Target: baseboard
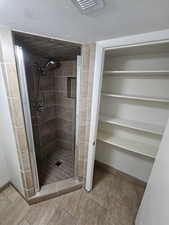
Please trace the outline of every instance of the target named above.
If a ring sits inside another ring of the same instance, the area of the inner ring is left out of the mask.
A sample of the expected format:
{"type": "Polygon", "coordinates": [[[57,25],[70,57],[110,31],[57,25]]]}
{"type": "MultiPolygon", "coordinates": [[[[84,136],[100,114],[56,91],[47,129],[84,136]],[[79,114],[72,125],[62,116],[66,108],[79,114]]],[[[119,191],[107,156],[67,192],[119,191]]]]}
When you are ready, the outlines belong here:
{"type": "Polygon", "coordinates": [[[98,167],[99,167],[108,172],[114,175],[122,176],[124,178],[130,182],[131,182],[137,185],[142,185],[140,186],[146,187],[146,185],[147,183],[137,178],[132,176],[120,171],[119,170],[112,167],[99,161],[95,160],[95,166],[98,167]]]}
{"type": "Polygon", "coordinates": [[[7,182],[0,187],[0,192],[1,192],[5,189],[10,185],[10,182],[7,182]]]}

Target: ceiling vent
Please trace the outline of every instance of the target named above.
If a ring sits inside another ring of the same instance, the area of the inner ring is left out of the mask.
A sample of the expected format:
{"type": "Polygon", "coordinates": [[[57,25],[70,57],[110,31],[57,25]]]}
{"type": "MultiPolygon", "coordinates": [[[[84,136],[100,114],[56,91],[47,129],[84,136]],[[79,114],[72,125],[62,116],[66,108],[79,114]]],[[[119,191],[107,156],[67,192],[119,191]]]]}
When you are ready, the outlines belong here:
{"type": "Polygon", "coordinates": [[[72,0],[72,1],[78,9],[81,9],[79,10],[83,13],[88,13],[92,11],[94,11],[100,9],[104,7],[104,3],[103,0],[72,0]]]}

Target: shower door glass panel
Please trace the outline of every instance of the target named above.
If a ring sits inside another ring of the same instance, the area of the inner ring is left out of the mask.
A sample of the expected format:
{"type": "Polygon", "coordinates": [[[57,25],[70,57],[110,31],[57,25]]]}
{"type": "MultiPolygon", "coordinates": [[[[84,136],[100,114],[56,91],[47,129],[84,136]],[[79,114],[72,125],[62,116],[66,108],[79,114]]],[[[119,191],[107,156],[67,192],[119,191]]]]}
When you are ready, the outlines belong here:
{"type": "Polygon", "coordinates": [[[22,47],[18,46],[15,46],[15,50],[17,67],[18,73],[19,83],[21,95],[22,104],[24,116],[26,132],[27,134],[27,139],[31,164],[32,165],[32,169],[36,191],[39,191],[39,182],[37,168],[36,158],[35,154],[35,150],[33,134],[31,118],[31,115],[29,101],[28,92],[27,81],[26,77],[25,66],[24,55],[22,47]]]}

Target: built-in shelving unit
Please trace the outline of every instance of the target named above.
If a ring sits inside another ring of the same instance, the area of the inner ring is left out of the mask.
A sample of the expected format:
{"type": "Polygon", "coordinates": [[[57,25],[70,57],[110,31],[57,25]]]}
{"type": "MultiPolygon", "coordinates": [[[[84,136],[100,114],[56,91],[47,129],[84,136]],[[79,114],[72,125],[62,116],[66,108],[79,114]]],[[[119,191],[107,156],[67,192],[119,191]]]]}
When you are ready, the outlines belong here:
{"type": "Polygon", "coordinates": [[[118,49],[110,49],[105,52],[105,56],[103,70],[103,77],[101,95],[99,123],[97,137],[97,146],[96,151],[98,160],[111,166],[120,169],[125,173],[125,168],[128,174],[140,177],[148,177],[152,167],[153,161],[156,157],[160,143],[169,115],[169,52],[167,49],[169,44],[162,44],[158,44],[141,46],[126,47],[118,49]]]}
{"type": "Polygon", "coordinates": [[[147,123],[136,121],[123,119],[119,118],[115,118],[106,116],[100,116],[100,121],[103,122],[110,124],[119,126],[133,129],[149,133],[158,135],[162,135],[163,133],[164,128],[161,126],[147,123]]]}
{"type": "Polygon", "coordinates": [[[154,146],[149,144],[147,144],[133,140],[128,139],[124,137],[113,136],[110,134],[103,132],[99,132],[97,138],[98,140],[114,146],[121,148],[125,151],[127,151],[135,153],[139,155],[144,156],[149,158],[154,159],[158,150],[158,146],[154,146]]]}

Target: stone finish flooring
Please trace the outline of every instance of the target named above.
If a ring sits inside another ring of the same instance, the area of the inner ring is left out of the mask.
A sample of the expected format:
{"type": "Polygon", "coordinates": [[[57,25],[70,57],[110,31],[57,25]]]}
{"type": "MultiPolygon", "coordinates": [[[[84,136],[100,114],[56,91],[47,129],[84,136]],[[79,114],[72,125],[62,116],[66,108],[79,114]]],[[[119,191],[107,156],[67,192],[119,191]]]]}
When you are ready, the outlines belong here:
{"type": "Polygon", "coordinates": [[[74,152],[71,150],[66,150],[62,148],[56,146],[56,150],[47,155],[48,156],[43,159],[44,160],[38,161],[38,170],[40,185],[45,185],[53,183],[70,178],[74,176],[74,152]],[[57,161],[61,162],[61,165],[57,166],[56,163],[57,161]]]}
{"type": "Polygon", "coordinates": [[[115,176],[97,168],[95,171],[94,188],[92,192],[86,193],[83,189],[46,201],[30,206],[22,198],[14,189],[14,188],[10,186],[0,193],[0,225],[132,225],[138,208],[140,204],[144,191],[143,187],[132,183],[119,176],[115,176]]]}

